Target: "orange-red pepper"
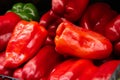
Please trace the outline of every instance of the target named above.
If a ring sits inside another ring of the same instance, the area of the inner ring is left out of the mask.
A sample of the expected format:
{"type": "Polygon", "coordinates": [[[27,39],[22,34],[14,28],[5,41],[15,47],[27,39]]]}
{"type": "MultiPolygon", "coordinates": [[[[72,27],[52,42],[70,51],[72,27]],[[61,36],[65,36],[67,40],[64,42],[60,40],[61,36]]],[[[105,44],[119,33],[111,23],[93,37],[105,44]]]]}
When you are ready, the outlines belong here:
{"type": "Polygon", "coordinates": [[[110,55],[112,51],[112,45],[110,41],[108,39],[101,35],[95,32],[79,27],[67,21],[65,21],[61,23],[58,27],[56,33],[55,41],[56,49],[58,52],[64,55],[71,55],[82,58],[97,59],[102,59],[107,57],[110,56],[110,55]]]}

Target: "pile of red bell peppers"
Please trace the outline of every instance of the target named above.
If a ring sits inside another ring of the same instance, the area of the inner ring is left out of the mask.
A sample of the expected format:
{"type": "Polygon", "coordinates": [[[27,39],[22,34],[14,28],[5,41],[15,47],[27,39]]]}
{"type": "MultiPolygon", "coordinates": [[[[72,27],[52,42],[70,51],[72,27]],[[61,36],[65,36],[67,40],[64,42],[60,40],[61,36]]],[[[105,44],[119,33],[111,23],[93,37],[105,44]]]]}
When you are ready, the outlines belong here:
{"type": "Polygon", "coordinates": [[[51,6],[50,10],[45,13],[41,16],[39,16],[39,12],[35,5],[31,3],[17,3],[13,5],[12,9],[7,11],[2,15],[0,15],[0,75],[8,76],[16,78],[20,80],[109,80],[117,68],[120,64],[120,16],[118,12],[111,8],[111,6],[107,3],[102,2],[98,2],[91,4],[89,0],[51,0],[51,6]]]}

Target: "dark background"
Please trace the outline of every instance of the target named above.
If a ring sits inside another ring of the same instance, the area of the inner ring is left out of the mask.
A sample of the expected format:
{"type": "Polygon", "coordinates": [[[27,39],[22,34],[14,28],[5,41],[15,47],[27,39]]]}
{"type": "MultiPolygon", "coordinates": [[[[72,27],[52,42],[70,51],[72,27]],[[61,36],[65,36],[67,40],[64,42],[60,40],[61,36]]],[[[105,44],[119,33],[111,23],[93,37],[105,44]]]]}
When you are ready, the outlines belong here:
{"type": "MultiPolygon", "coordinates": [[[[45,12],[49,10],[51,7],[51,0],[0,0],[0,15],[5,13],[9,8],[10,10],[13,5],[14,4],[18,2],[25,2],[23,3],[32,2],[34,5],[35,3],[35,5],[37,8],[41,16],[44,12],[45,12]]],[[[90,4],[94,3],[95,2],[105,2],[109,4],[110,4],[110,5],[112,8],[120,13],[120,0],[90,0],[90,4]]]]}

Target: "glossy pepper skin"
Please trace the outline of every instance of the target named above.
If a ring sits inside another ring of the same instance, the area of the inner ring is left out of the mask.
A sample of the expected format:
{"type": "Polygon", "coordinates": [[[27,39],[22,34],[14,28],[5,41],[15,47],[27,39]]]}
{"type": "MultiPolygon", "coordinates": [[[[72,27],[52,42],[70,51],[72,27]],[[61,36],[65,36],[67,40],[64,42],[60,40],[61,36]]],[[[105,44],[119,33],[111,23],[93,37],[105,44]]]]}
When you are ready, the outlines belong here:
{"type": "Polygon", "coordinates": [[[47,40],[46,38],[45,46],[47,44],[48,46],[48,44],[52,45],[56,45],[54,43],[54,39],[56,34],[56,30],[58,26],[63,20],[62,18],[61,18],[57,15],[51,10],[50,10],[43,15],[42,16],[40,19],[39,24],[43,26],[47,29],[48,33],[47,40]]]}
{"type": "Polygon", "coordinates": [[[112,10],[112,8],[107,3],[101,2],[97,2],[92,4],[86,9],[86,10],[83,15],[80,21],[80,26],[82,26],[84,28],[92,30],[101,34],[104,35],[105,31],[105,28],[108,23],[118,15],[118,13],[116,11],[112,10]]]}
{"type": "Polygon", "coordinates": [[[50,27],[48,26],[50,25],[56,21],[56,20],[60,18],[60,17],[53,12],[53,10],[50,10],[48,11],[44,14],[42,15],[40,19],[39,24],[45,27],[46,28],[50,27]]]}
{"type": "Polygon", "coordinates": [[[70,21],[74,21],[73,22],[78,20],[81,16],[83,13],[89,2],[89,0],[83,0],[85,1],[81,0],[52,0],[52,9],[54,13],[60,16],[65,18],[70,21]]]}
{"type": "MultiPolygon", "coordinates": [[[[113,73],[116,69],[120,63],[120,60],[112,60],[107,62],[106,62],[101,65],[100,65],[98,70],[93,76],[90,80],[110,80],[111,77],[113,73]]],[[[117,80],[117,79],[116,78],[116,80],[117,80]]]]}
{"type": "Polygon", "coordinates": [[[22,77],[22,69],[24,68],[19,68],[15,70],[13,74],[14,79],[15,78],[19,78],[20,80],[24,80],[22,77]]]}
{"type": "Polygon", "coordinates": [[[67,21],[65,21],[61,23],[58,27],[56,33],[55,42],[56,48],[55,46],[56,50],[57,51],[61,54],[66,55],[71,55],[82,58],[97,59],[102,59],[107,57],[110,56],[112,49],[112,45],[110,41],[108,39],[101,35],[97,33],[90,30],[85,29],[77,26],[67,21]]]}
{"type": "Polygon", "coordinates": [[[15,12],[17,14],[24,20],[30,21],[31,20],[38,20],[39,18],[38,10],[37,9],[34,5],[35,4],[29,3],[17,3],[13,5],[12,9],[8,10],[8,12],[15,12]]]}
{"type": "Polygon", "coordinates": [[[47,29],[48,33],[47,40],[46,38],[45,45],[51,44],[49,45],[54,45],[54,38],[56,33],[55,33],[57,26],[56,21],[57,23],[57,21],[60,17],[55,14],[54,13],[52,10],[49,10],[49,11],[42,15],[40,19],[39,24],[43,26],[47,29]]]}
{"type": "Polygon", "coordinates": [[[85,69],[82,73],[82,74],[79,75],[78,80],[90,80],[92,78],[93,74],[94,74],[98,71],[99,67],[94,65],[90,65],[92,66],[89,66],[86,68],[85,69]]]}
{"type": "Polygon", "coordinates": [[[12,12],[9,12],[5,13],[5,14],[0,16],[0,51],[4,51],[6,48],[8,42],[15,27],[15,26],[21,19],[18,15],[12,12]]]}
{"type": "MultiPolygon", "coordinates": [[[[38,53],[36,54],[38,55],[36,55],[24,65],[23,69],[19,69],[16,73],[20,73],[19,74],[19,76],[21,76],[21,71],[22,73],[22,79],[25,80],[39,80],[43,78],[44,78],[49,75],[49,74],[56,65],[60,62],[61,62],[61,55],[58,54],[55,50],[54,46],[47,45],[43,47],[42,47],[38,53]]],[[[18,76],[18,75],[18,74],[15,75],[18,76]]],[[[16,77],[18,78],[20,78],[18,77],[16,77]]]]}
{"type": "Polygon", "coordinates": [[[117,16],[111,21],[106,25],[105,32],[105,37],[106,37],[113,43],[113,47],[115,56],[117,56],[119,59],[120,55],[120,15],[117,16]]]}
{"type": "Polygon", "coordinates": [[[38,22],[33,21],[29,22],[25,21],[26,20],[21,20],[16,26],[14,30],[11,38],[8,43],[7,48],[5,53],[6,55],[5,67],[10,68],[16,68],[18,67],[25,62],[34,56],[36,53],[44,43],[45,40],[47,36],[47,32],[45,28],[44,27],[39,25],[38,22]]]}
{"type": "Polygon", "coordinates": [[[120,40],[120,26],[119,28],[120,22],[120,15],[117,16],[111,21],[106,25],[105,31],[105,35],[110,41],[115,42],[120,40]]]}
{"type": "Polygon", "coordinates": [[[1,52],[0,55],[0,76],[2,74],[3,75],[12,76],[14,70],[5,68],[4,66],[5,56],[5,52],[1,52]]]}
{"type": "MultiPolygon", "coordinates": [[[[85,71],[93,67],[94,65],[92,62],[92,61],[84,59],[69,59],[65,61],[56,66],[51,73],[49,79],[47,80],[80,80],[83,78],[79,79],[80,77],[84,72],[85,71]]],[[[97,70],[97,67],[95,67],[93,68],[97,70]]],[[[87,73],[86,74],[87,76],[87,73]]]]}

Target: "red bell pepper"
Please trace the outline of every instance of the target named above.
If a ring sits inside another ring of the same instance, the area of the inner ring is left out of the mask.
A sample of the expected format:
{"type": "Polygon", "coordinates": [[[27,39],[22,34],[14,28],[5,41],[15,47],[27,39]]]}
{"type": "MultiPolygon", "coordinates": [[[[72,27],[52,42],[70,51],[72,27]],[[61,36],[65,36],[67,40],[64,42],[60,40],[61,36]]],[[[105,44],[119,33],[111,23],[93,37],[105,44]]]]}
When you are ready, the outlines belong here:
{"type": "Polygon", "coordinates": [[[105,36],[110,40],[113,42],[118,41],[120,40],[120,26],[119,28],[120,22],[120,15],[117,16],[110,22],[106,25],[105,32],[105,36]]]}
{"type": "Polygon", "coordinates": [[[105,37],[107,37],[113,44],[113,51],[115,56],[120,57],[120,15],[117,16],[105,26],[105,30],[104,34],[105,32],[105,37]]]}
{"type": "MultiPolygon", "coordinates": [[[[120,60],[112,60],[107,62],[106,62],[101,65],[100,66],[97,72],[95,73],[94,74],[92,78],[92,79],[89,80],[110,80],[111,77],[113,73],[116,69],[120,63],[120,60]]],[[[117,79],[116,78],[116,80],[117,80],[117,79]]]]}
{"type": "Polygon", "coordinates": [[[15,28],[15,26],[21,19],[18,15],[12,12],[9,12],[5,13],[5,14],[0,16],[0,51],[4,51],[6,48],[8,42],[10,38],[14,28],[15,28]]]}
{"type": "Polygon", "coordinates": [[[5,68],[4,66],[5,56],[5,52],[1,52],[3,53],[0,53],[0,75],[3,75],[12,76],[14,70],[5,68]]]}
{"type": "Polygon", "coordinates": [[[14,79],[15,78],[19,78],[20,80],[24,80],[22,77],[22,68],[19,68],[15,70],[13,74],[14,79]]]}
{"type": "Polygon", "coordinates": [[[115,43],[114,42],[113,49],[113,53],[115,57],[119,59],[120,57],[120,41],[119,41],[115,43]]]}
{"type": "Polygon", "coordinates": [[[59,18],[61,19],[58,19],[53,23],[50,24],[47,29],[48,33],[48,36],[46,40],[46,44],[50,44],[55,45],[54,40],[54,39],[56,35],[56,31],[58,26],[61,22],[65,20],[66,19],[59,18]]]}
{"type": "Polygon", "coordinates": [[[80,26],[81,26],[87,29],[90,29],[99,33],[103,35],[104,35],[105,30],[105,26],[114,18],[117,16],[117,12],[111,9],[110,5],[106,3],[100,2],[96,2],[98,3],[94,3],[88,7],[83,15],[81,20],[80,21],[80,26]]]}
{"type": "Polygon", "coordinates": [[[48,28],[49,25],[53,23],[58,19],[61,18],[55,14],[51,9],[50,11],[49,11],[42,15],[42,17],[40,19],[39,24],[45,27],[46,28],[48,28]]]}
{"type": "Polygon", "coordinates": [[[45,46],[41,49],[40,50],[37,54],[38,55],[34,55],[36,56],[34,57],[29,61],[25,64],[22,70],[19,70],[15,73],[18,73],[14,75],[16,75],[16,78],[20,78],[18,77],[23,78],[23,80],[39,80],[46,77],[48,74],[49,76],[49,74],[54,67],[55,66],[60,62],[61,62],[61,55],[58,54],[55,50],[54,46],[46,45],[48,46],[45,46]],[[21,77],[21,73],[22,73],[22,77],[21,77]],[[18,75],[19,73],[19,76],[18,75]]]}
{"type": "Polygon", "coordinates": [[[86,68],[85,69],[82,73],[82,74],[79,75],[78,80],[89,80],[93,77],[93,73],[94,75],[98,70],[100,68],[94,65],[90,66],[89,66],[86,68]]]}
{"type": "Polygon", "coordinates": [[[54,13],[53,12],[51,9],[50,11],[46,12],[41,18],[39,22],[39,24],[43,26],[47,29],[48,33],[48,34],[45,44],[49,44],[54,45],[54,38],[56,34],[56,30],[58,26],[62,21],[62,19],[54,13]]]}
{"type": "Polygon", "coordinates": [[[102,59],[107,57],[110,56],[112,49],[112,45],[110,41],[108,39],[101,35],[97,33],[90,30],[85,29],[77,26],[67,21],[65,21],[61,23],[58,27],[56,33],[55,41],[56,49],[58,52],[64,55],[72,55],[78,57],[84,58],[95,59],[102,59]]]}
{"type": "Polygon", "coordinates": [[[33,21],[29,22],[23,20],[21,21],[17,24],[10,40],[9,40],[7,48],[5,53],[6,55],[5,67],[10,68],[16,68],[27,61],[28,60],[33,57],[44,43],[45,40],[47,36],[47,32],[45,28],[44,27],[39,25],[38,22],[33,21]]]}
{"type": "Polygon", "coordinates": [[[83,0],[85,1],[81,0],[52,0],[52,9],[54,13],[60,16],[65,18],[70,21],[76,21],[80,18],[83,13],[89,2],[89,0],[83,0]]]}
{"type": "MultiPolygon", "coordinates": [[[[84,59],[78,59],[80,60],[74,59],[69,59],[65,61],[56,66],[51,73],[49,79],[47,80],[80,80],[83,78],[81,77],[80,79],[80,77],[84,72],[85,71],[91,68],[95,68],[92,70],[97,70],[97,66],[96,68],[93,63],[92,62],[92,61],[84,59]]],[[[90,75],[93,75],[91,74],[87,73],[90,75]]],[[[87,77],[89,76],[85,76],[85,78],[87,77]]],[[[86,73],[85,73],[86,75],[88,74],[86,73]]],[[[92,73],[91,71],[90,73],[92,73]]]]}

